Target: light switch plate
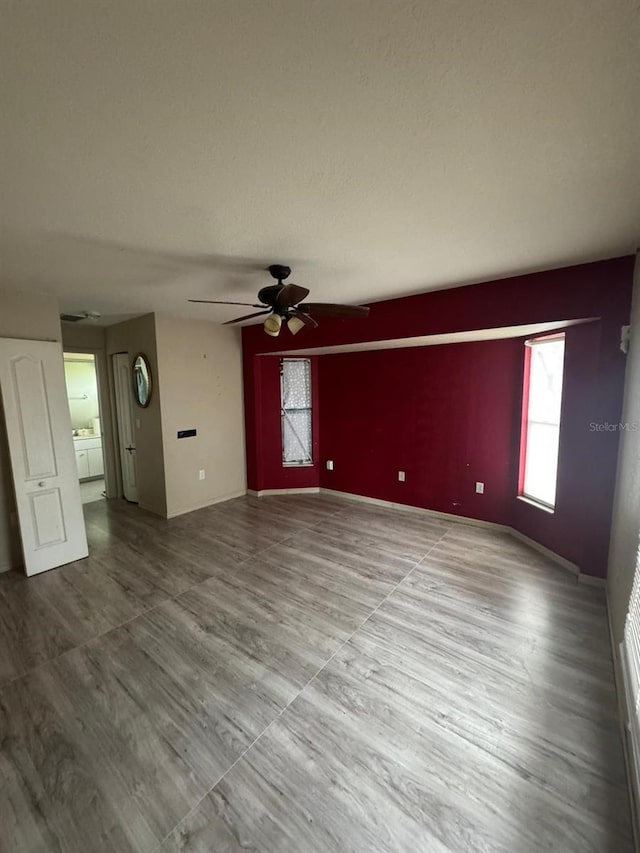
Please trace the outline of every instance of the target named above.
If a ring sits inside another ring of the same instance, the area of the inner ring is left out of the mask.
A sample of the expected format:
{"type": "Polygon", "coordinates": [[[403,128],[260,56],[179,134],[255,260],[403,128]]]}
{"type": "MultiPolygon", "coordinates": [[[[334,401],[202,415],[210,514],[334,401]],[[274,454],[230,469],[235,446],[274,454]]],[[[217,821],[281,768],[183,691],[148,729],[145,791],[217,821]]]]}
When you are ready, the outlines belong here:
{"type": "Polygon", "coordinates": [[[398,471],[398,481],[401,482],[405,482],[406,478],[406,472],[402,471],[398,471]]]}
{"type": "Polygon", "coordinates": [[[204,469],[200,469],[199,472],[199,480],[204,480],[205,478],[205,471],[204,469]]]}
{"type": "Polygon", "coordinates": [[[482,482],[476,482],[475,486],[475,490],[477,494],[484,494],[484,483],[482,482]]]}
{"type": "Polygon", "coordinates": [[[333,471],[334,469],[334,464],[333,460],[327,460],[326,463],[326,470],[333,471]]]}

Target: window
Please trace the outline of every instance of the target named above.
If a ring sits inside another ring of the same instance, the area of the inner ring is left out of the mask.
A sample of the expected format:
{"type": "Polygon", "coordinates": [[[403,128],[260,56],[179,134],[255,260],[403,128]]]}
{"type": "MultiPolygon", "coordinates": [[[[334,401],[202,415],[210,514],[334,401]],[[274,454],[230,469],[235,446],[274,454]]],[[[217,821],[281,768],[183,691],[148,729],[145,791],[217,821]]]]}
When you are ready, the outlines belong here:
{"type": "Polygon", "coordinates": [[[311,389],[311,367],[309,359],[281,359],[281,412],[282,434],[282,457],[283,465],[312,465],[312,412],[311,389]]]}
{"type": "Polygon", "coordinates": [[[525,361],[525,377],[523,401],[523,419],[521,445],[520,494],[552,509],[555,505],[559,443],[565,338],[564,334],[546,338],[534,339],[526,342],[525,361]]]}

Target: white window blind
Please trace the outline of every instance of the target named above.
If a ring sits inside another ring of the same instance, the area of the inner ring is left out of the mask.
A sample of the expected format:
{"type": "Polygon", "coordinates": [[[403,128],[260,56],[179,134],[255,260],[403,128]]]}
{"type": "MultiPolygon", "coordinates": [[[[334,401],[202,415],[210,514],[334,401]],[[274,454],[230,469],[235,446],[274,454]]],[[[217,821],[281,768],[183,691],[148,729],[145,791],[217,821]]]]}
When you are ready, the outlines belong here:
{"type": "Polygon", "coordinates": [[[555,506],[558,461],[565,341],[563,336],[527,341],[530,352],[528,386],[524,391],[529,394],[526,414],[524,473],[522,494],[549,507],[555,506]]]}
{"type": "Polygon", "coordinates": [[[629,607],[625,625],[623,654],[625,683],[625,691],[627,700],[628,724],[635,774],[635,782],[637,788],[640,769],[640,546],[636,555],[636,565],[629,607]]]}
{"type": "Polygon", "coordinates": [[[284,465],[307,465],[312,463],[312,409],[311,386],[311,367],[309,359],[281,359],[281,412],[282,434],[282,461],[284,465]]]}

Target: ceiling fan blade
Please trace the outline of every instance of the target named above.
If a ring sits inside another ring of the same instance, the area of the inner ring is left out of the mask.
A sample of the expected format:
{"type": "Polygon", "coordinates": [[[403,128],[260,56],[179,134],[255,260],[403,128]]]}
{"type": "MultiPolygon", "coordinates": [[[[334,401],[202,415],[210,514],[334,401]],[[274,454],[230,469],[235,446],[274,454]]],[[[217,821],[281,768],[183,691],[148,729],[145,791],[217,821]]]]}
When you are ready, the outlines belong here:
{"type": "Polygon", "coordinates": [[[223,323],[223,325],[235,324],[240,322],[260,316],[266,315],[271,313],[271,309],[254,313],[237,318],[223,323]]]}
{"type": "Polygon", "coordinates": [[[307,314],[326,315],[344,317],[367,317],[370,310],[368,306],[358,306],[327,303],[302,303],[297,306],[299,310],[307,314]]]}
{"type": "Polygon", "coordinates": [[[291,308],[289,313],[293,316],[298,318],[307,326],[313,328],[317,328],[318,324],[312,317],[304,313],[296,308],[291,308]]]}
{"type": "Polygon", "coordinates": [[[261,304],[247,303],[236,302],[220,301],[211,300],[195,299],[188,299],[189,302],[196,303],[216,304],[229,305],[240,305],[250,307],[268,307],[261,304]]]}
{"type": "Polygon", "coordinates": [[[295,305],[307,296],[310,291],[306,288],[294,284],[291,283],[283,285],[276,298],[277,305],[284,308],[288,308],[295,305]]]}

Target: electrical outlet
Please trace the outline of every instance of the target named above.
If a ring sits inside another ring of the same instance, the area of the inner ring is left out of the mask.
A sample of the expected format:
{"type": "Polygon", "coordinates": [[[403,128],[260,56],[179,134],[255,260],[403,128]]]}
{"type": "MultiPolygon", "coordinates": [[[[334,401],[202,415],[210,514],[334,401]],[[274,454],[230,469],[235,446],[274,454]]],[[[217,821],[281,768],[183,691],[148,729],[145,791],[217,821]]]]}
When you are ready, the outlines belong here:
{"type": "Polygon", "coordinates": [[[204,480],[205,478],[205,471],[204,469],[200,469],[199,472],[199,480],[204,480]]]}
{"type": "Polygon", "coordinates": [[[140,429],[141,426],[141,422],[139,418],[137,418],[136,417],[135,422],[136,429],[140,429]]]}
{"type": "Polygon", "coordinates": [[[398,481],[401,482],[405,482],[406,478],[406,475],[404,471],[398,471],[398,481]]]}
{"type": "Polygon", "coordinates": [[[482,482],[476,482],[475,485],[475,492],[478,494],[484,494],[484,483],[482,482]]]}
{"type": "Polygon", "coordinates": [[[327,460],[326,463],[326,470],[331,471],[335,470],[334,469],[334,461],[332,460],[327,460]]]}

